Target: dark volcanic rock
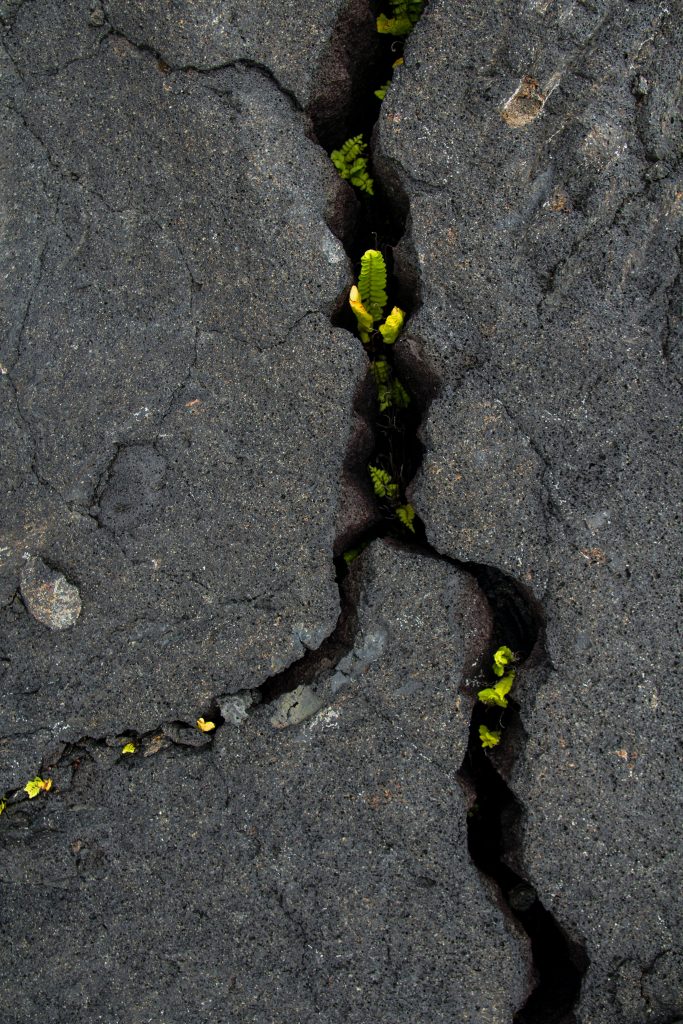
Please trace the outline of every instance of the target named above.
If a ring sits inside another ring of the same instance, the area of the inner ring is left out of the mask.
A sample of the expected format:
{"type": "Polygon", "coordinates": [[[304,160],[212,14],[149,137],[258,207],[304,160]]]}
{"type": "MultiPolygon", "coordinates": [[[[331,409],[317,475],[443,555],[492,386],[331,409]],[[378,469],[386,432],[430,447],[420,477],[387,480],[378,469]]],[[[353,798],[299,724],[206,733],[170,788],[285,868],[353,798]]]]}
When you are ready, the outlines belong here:
{"type": "Polygon", "coordinates": [[[351,337],[328,322],[350,279],[345,252],[324,223],[341,185],[325,154],[305,137],[307,122],[264,74],[242,67],[206,75],[175,72],[114,34],[94,45],[88,5],[35,3],[20,8],[7,34],[4,179],[8,198],[8,241],[2,279],[8,290],[7,330],[2,341],[3,436],[2,553],[2,654],[5,666],[0,734],[8,738],[0,773],[0,790],[23,782],[40,760],[46,730],[57,740],[153,728],[164,720],[195,719],[215,695],[255,686],[319,643],[334,627],[340,607],[331,558],[340,502],[340,475],[352,426],[354,394],[363,375],[363,355],[351,337]],[[84,608],[76,628],[53,635],[33,621],[14,597],[24,556],[40,557],[78,587],[84,608]]]}
{"type": "Polygon", "coordinates": [[[377,543],[354,565],[363,578],[354,666],[333,697],[329,678],[316,683],[323,707],[300,724],[274,730],[268,705],[250,713],[240,727],[225,724],[210,749],[197,755],[176,748],[145,759],[136,754],[100,768],[98,750],[82,751],[74,774],[61,768],[62,788],[3,815],[3,976],[13,978],[13,1016],[23,1024],[157,1019],[184,1024],[203,1018],[219,1021],[408,1024],[429,1019],[430,1024],[508,1024],[527,987],[527,955],[524,942],[506,920],[468,859],[465,834],[466,800],[456,776],[467,742],[471,702],[458,691],[489,641],[487,607],[471,577],[433,560],[377,543]]]}
{"type": "Polygon", "coordinates": [[[408,48],[405,65],[385,102],[378,135],[377,164],[410,199],[410,228],[401,259],[418,268],[422,303],[402,352],[409,363],[418,352],[443,383],[424,432],[428,452],[412,497],[436,548],[458,558],[498,565],[541,597],[547,617],[548,672],[521,673],[518,694],[528,738],[512,782],[525,810],[523,868],[560,924],[586,949],[591,961],[577,1015],[585,1024],[639,1024],[681,1016],[683,977],[670,955],[680,946],[682,851],[675,824],[681,816],[680,572],[682,469],[679,423],[681,398],[676,349],[680,342],[681,150],[681,6],[609,3],[450,4],[432,0],[408,48]],[[662,963],[662,982],[654,983],[653,965],[662,963]]]}

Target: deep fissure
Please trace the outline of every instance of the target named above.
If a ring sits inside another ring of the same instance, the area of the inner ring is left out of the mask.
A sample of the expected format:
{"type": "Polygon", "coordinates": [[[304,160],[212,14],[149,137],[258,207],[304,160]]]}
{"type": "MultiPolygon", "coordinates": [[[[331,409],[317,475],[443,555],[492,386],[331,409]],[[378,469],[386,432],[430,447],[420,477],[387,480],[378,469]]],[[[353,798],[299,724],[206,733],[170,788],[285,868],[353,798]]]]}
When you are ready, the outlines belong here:
{"type": "MultiPolygon", "coordinates": [[[[518,869],[518,830],[523,809],[511,792],[494,758],[481,749],[477,730],[483,714],[482,706],[473,702],[469,745],[460,773],[464,788],[473,794],[468,823],[468,844],[473,863],[496,885],[505,906],[529,936],[538,981],[524,1006],[516,1013],[513,1024],[569,1024],[588,962],[584,950],[571,942],[518,869]]],[[[543,657],[543,617],[519,583],[493,567],[456,561],[436,551],[427,540],[424,524],[416,514],[413,536],[383,508],[382,523],[359,533],[351,545],[360,547],[382,536],[433,559],[445,561],[475,576],[493,611],[493,643],[508,643],[520,654],[520,665],[530,656],[543,657]]],[[[392,195],[373,168],[375,196],[359,196],[353,225],[347,226],[342,243],[355,266],[364,250],[371,247],[382,251],[386,259],[392,298],[410,315],[419,305],[415,274],[395,269],[393,251],[405,233],[408,208],[404,197],[392,195]]],[[[364,410],[376,436],[373,459],[388,466],[399,483],[403,500],[424,456],[418,432],[437,388],[422,365],[410,367],[417,383],[408,409],[382,414],[371,399],[364,410]]],[[[315,110],[310,111],[317,139],[328,152],[343,143],[349,130],[365,134],[372,152],[371,136],[382,105],[371,92],[390,78],[392,65],[402,51],[402,44],[387,36],[367,43],[375,58],[370,66],[351,68],[356,77],[347,107],[317,120],[315,110]]],[[[343,554],[335,559],[342,608],[336,628],[322,644],[258,687],[253,706],[272,703],[284,694],[313,681],[351,649],[355,637],[357,597],[343,554]]],[[[211,741],[197,735],[186,722],[169,722],[144,734],[128,731],[140,748],[154,743],[159,735],[174,746],[200,747],[211,741]]],[[[92,757],[95,748],[116,748],[116,741],[86,737],[68,745],[48,765],[76,772],[83,758],[92,757]]],[[[501,751],[501,762],[513,756],[512,743],[523,743],[523,730],[514,704],[502,714],[508,748],[501,751]]],[[[202,711],[220,729],[226,722],[218,700],[202,711]]],[[[346,303],[334,322],[353,332],[355,324],[346,303]]],[[[395,374],[398,368],[390,345],[381,350],[395,374]]],[[[366,351],[370,358],[379,354],[376,340],[366,351]]],[[[13,803],[26,799],[18,790],[13,803]]]]}
{"type": "MultiPolygon", "coordinates": [[[[571,1024],[588,961],[584,948],[571,941],[520,872],[519,828],[523,810],[505,782],[503,762],[514,759],[512,745],[524,743],[524,733],[514,700],[501,716],[507,743],[501,752],[501,765],[481,747],[478,727],[486,717],[483,704],[473,701],[468,748],[459,775],[464,788],[473,795],[468,820],[468,849],[476,868],[494,883],[508,912],[529,937],[536,983],[523,1006],[515,1014],[513,1024],[571,1024]]],[[[387,290],[391,301],[399,303],[409,319],[419,304],[415,272],[395,274],[393,252],[405,233],[409,205],[403,196],[391,197],[374,166],[374,129],[382,104],[374,96],[368,101],[356,100],[336,118],[337,136],[327,122],[316,122],[315,110],[310,111],[318,139],[329,153],[351,135],[362,133],[369,143],[370,167],[374,182],[375,196],[357,193],[356,221],[341,240],[355,268],[367,248],[381,250],[387,265],[387,290]]],[[[386,513],[381,525],[362,532],[351,543],[357,550],[378,537],[391,537],[394,542],[472,573],[489,602],[493,620],[493,646],[507,644],[517,652],[521,666],[531,656],[543,660],[544,629],[542,612],[519,583],[494,567],[473,563],[463,564],[436,551],[428,542],[424,523],[416,513],[413,536],[386,513]]],[[[375,447],[372,460],[387,468],[398,482],[402,501],[420,466],[424,450],[418,432],[438,388],[423,366],[412,366],[413,376],[419,383],[406,410],[393,409],[388,417],[372,399],[364,412],[374,431],[375,447]]],[[[365,67],[359,72],[365,86],[391,77],[391,68],[402,45],[391,39],[374,40],[375,70],[365,67]]],[[[364,347],[371,366],[380,349],[396,374],[393,347],[371,339],[364,347]]],[[[355,322],[347,304],[334,321],[355,334],[355,322]]],[[[342,556],[336,560],[342,587],[347,569],[342,556]]],[[[358,89],[351,89],[351,96],[359,96],[358,89]]],[[[374,15],[378,6],[370,4],[374,15]]]]}

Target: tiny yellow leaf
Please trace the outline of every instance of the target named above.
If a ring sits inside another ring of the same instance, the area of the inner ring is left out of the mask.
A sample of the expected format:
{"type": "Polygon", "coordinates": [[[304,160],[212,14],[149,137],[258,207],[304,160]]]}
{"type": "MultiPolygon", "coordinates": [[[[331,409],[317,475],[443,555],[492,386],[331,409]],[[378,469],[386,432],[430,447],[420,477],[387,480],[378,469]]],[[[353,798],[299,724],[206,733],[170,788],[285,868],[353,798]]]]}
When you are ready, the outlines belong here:
{"type": "Polygon", "coordinates": [[[206,720],[202,717],[198,718],[196,723],[199,730],[205,733],[207,733],[215,729],[216,727],[215,723],[211,721],[206,720]]]}
{"type": "Polygon", "coordinates": [[[53,783],[53,779],[48,779],[41,782],[41,789],[46,792],[48,792],[52,789],[53,783]]]}
{"type": "Polygon", "coordinates": [[[7,806],[7,802],[4,800],[0,800],[0,815],[3,813],[7,806]]]}
{"type": "Polygon", "coordinates": [[[500,731],[491,731],[484,725],[480,725],[479,730],[479,735],[483,748],[493,747],[499,744],[501,737],[500,731]]]}
{"type": "Polygon", "coordinates": [[[135,753],[136,749],[135,742],[129,741],[122,747],[121,754],[131,754],[135,753]]]}
{"type": "Polygon", "coordinates": [[[24,792],[29,794],[29,800],[33,800],[40,793],[44,790],[49,790],[52,786],[52,779],[49,777],[46,783],[38,774],[35,778],[30,778],[26,785],[24,787],[24,792]]]}

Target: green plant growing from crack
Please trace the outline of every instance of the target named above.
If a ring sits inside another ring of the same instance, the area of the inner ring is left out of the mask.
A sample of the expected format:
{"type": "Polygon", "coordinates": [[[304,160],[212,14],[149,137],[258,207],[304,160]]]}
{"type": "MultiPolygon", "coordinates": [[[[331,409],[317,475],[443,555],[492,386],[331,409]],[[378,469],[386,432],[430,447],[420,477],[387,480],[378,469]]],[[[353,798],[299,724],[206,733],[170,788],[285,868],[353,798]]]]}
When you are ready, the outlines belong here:
{"type": "MultiPolygon", "coordinates": [[[[503,645],[496,650],[493,656],[492,671],[497,680],[492,686],[479,690],[477,696],[479,701],[490,707],[507,708],[508,702],[507,697],[514,683],[516,672],[514,665],[518,656],[507,646],[503,645]]],[[[483,748],[496,746],[500,741],[501,737],[501,730],[493,731],[489,730],[485,725],[481,725],[478,731],[483,748]]]]}
{"type": "Polygon", "coordinates": [[[367,145],[363,139],[362,133],[349,139],[338,149],[332,151],[330,157],[341,178],[348,181],[361,191],[374,196],[374,183],[367,170],[368,164],[368,159],[366,155],[367,145]]]}

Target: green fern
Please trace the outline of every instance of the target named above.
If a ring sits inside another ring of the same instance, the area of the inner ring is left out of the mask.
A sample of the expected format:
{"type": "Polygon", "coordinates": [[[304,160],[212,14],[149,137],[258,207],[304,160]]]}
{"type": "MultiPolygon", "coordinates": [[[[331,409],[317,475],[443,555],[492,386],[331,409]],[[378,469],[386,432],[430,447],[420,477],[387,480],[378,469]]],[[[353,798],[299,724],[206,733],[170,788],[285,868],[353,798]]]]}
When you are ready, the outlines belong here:
{"type": "Polygon", "coordinates": [[[373,324],[381,319],[387,302],[386,285],[387,274],[385,260],[379,251],[369,249],[361,256],[361,269],[358,284],[358,288],[363,305],[373,320],[373,324]]]}
{"type": "Polygon", "coordinates": [[[340,149],[332,151],[330,155],[332,162],[342,178],[349,181],[354,186],[370,195],[374,195],[374,183],[367,171],[368,159],[365,155],[367,147],[361,134],[347,140],[340,149]]]}
{"type": "Polygon", "coordinates": [[[423,0],[389,0],[389,4],[392,10],[392,18],[382,14],[377,18],[377,32],[384,34],[390,34],[396,36],[407,36],[412,30],[421,15],[423,6],[423,0]]]}
{"type": "Polygon", "coordinates": [[[405,388],[399,380],[396,377],[392,382],[391,386],[392,396],[392,401],[395,406],[400,409],[404,409],[408,407],[410,403],[410,396],[405,388]]]}
{"type": "Polygon", "coordinates": [[[380,498],[391,500],[398,498],[398,484],[393,481],[390,474],[385,470],[369,465],[368,469],[376,496],[380,498]]]}
{"type": "Polygon", "coordinates": [[[407,503],[407,504],[400,506],[396,509],[396,516],[405,527],[411,532],[415,533],[414,521],[415,517],[415,510],[411,503],[407,503]]]}
{"type": "MultiPolygon", "coordinates": [[[[388,299],[386,291],[387,275],[386,263],[381,253],[377,250],[366,250],[361,259],[361,269],[357,286],[352,286],[349,297],[349,303],[356,317],[360,337],[364,344],[368,343],[377,323],[383,316],[388,299]]],[[[379,327],[379,331],[386,344],[393,344],[397,338],[405,320],[405,312],[394,306],[390,313],[379,327]]]]}

